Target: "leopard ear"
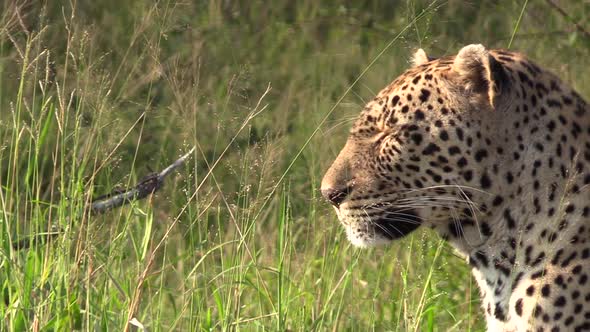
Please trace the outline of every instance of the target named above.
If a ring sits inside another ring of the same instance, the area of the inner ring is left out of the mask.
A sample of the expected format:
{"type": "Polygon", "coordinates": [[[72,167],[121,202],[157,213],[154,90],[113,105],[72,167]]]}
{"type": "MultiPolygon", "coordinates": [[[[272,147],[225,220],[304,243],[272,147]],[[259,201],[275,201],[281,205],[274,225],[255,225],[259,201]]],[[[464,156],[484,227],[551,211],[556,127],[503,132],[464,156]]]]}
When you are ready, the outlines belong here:
{"type": "Polygon", "coordinates": [[[466,92],[473,94],[474,99],[488,103],[493,108],[497,108],[503,85],[507,82],[506,75],[502,66],[494,57],[490,55],[487,49],[481,44],[472,44],[461,49],[454,60],[453,67],[458,82],[466,92]]]}
{"type": "Polygon", "coordinates": [[[418,66],[426,63],[430,61],[431,59],[429,58],[424,50],[420,48],[421,49],[416,50],[416,51],[413,56],[411,62],[413,66],[418,66]]]}

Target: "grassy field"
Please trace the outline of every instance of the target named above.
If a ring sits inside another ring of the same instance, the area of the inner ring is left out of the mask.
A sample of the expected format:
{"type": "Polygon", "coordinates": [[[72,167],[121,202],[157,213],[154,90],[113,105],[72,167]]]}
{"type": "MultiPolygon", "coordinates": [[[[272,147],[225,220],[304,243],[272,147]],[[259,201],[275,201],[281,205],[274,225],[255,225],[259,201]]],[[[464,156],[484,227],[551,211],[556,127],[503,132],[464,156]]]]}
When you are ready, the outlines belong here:
{"type": "Polygon", "coordinates": [[[367,101],[405,69],[413,50],[421,46],[434,56],[452,54],[469,42],[520,50],[558,73],[584,96],[590,98],[590,40],[576,25],[589,30],[590,2],[581,0],[556,1],[567,16],[545,1],[312,1],[198,1],[176,0],[148,1],[73,1],[5,1],[0,4],[0,301],[0,331],[216,331],[220,330],[269,331],[481,331],[484,326],[476,288],[466,264],[433,233],[421,230],[389,247],[361,250],[350,246],[332,210],[319,196],[318,188],[323,174],[343,144],[352,120],[367,101]],[[167,180],[165,186],[149,199],[100,215],[90,215],[85,207],[93,198],[133,184],[151,172],[160,171],[194,146],[198,147],[185,166],[167,180]],[[30,248],[16,250],[14,243],[35,237],[30,248]]]}

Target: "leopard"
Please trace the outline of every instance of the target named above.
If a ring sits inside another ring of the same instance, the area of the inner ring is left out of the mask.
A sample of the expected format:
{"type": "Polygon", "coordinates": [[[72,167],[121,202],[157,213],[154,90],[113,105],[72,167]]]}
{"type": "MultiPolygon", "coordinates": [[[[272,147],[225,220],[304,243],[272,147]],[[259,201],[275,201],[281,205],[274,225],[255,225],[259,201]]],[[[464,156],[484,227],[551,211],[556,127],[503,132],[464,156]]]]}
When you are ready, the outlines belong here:
{"type": "Polygon", "coordinates": [[[448,242],[464,258],[477,282],[487,331],[590,331],[590,109],[583,97],[554,74],[518,52],[502,49],[489,49],[479,43],[462,47],[454,56],[430,57],[422,48],[416,51],[407,70],[382,90],[363,108],[350,129],[347,140],[321,181],[320,194],[332,205],[349,241],[356,247],[379,246],[404,237],[421,227],[430,228],[448,242]]]}

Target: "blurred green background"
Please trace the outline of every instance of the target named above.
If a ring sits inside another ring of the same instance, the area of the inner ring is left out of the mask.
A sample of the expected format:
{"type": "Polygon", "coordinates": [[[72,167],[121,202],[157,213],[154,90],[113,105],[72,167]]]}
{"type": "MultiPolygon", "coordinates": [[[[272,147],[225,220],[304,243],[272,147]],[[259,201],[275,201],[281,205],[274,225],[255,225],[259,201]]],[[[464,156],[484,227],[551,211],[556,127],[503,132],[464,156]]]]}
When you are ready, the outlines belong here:
{"type": "Polygon", "coordinates": [[[522,51],[575,87],[582,96],[590,97],[589,1],[212,1],[14,1],[0,3],[0,295],[1,331],[129,330],[170,331],[256,330],[285,331],[480,331],[485,327],[476,289],[466,264],[432,233],[423,230],[386,248],[360,250],[350,247],[331,209],[317,196],[321,177],[344,143],[350,124],[366,102],[407,67],[413,51],[422,46],[432,57],[453,54],[462,46],[473,43],[522,51]],[[93,197],[133,184],[151,171],[161,170],[193,146],[198,148],[187,164],[154,197],[99,216],[90,216],[84,208],[93,197]],[[62,230],[48,241],[43,237],[27,250],[15,250],[11,243],[54,229],[62,230]]]}

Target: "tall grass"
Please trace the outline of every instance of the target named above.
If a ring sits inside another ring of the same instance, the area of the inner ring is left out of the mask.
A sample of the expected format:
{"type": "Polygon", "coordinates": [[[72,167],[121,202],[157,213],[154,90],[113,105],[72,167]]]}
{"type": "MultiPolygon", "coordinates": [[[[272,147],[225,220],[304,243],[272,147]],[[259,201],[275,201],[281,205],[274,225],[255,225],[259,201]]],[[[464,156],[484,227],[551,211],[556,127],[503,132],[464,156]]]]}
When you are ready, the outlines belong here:
{"type": "Polygon", "coordinates": [[[349,245],[333,213],[317,194],[322,175],[341,147],[353,117],[375,93],[408,66],[410,51],[420,45],[435,55],[451,54],[466,43],[481,42],[491,47],[515,47],[557,71],[587,97],[590,93],[586,69],[590,43],[572,27],[571,19],[583,22],[588,16],[588,4],[567,3],[568,19],[541,2],[517,3],[502,1],[481,4],[458,1],[338,2],[321,4],[315,1],[236,2],[226,1],[104,1],[96,2],[6,2],[0,5],[0,276],[0,331],[132,330],[167,331],[254,330],[465,331],[483,329],[477,293],[466,266],[446,244],[428,231],[421,231],[384,249],[358,250],[349,245]],[[86,207],[93,197],[133,184],[150,172],[163,168],[193,146],[198,146],[190,162],[150,199],[101,215],[89,215],[86,207]],[[23,239],[34,239],[30,248],[19,250],[12,245],[23,239]]]}

